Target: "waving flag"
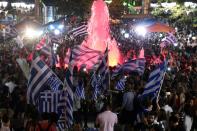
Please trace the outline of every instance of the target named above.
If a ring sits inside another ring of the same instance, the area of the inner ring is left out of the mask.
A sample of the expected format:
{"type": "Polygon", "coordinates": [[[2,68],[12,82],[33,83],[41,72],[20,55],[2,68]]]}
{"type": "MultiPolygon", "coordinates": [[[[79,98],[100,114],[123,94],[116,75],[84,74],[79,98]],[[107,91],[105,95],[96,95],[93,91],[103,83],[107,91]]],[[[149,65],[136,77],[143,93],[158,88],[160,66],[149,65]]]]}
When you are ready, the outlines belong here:
{"type": "Polygon", "coordinates": [[[128,62],[123,63],[123,65],[117,67],[113,73],[112,76],[112,78],[120,74],[122,74],[126,72],[126,73],[135,72],[139,73],[141,76],[144,72],[145,68],[145,62],[146,62],[145,58],[137,58],[137,59],[126,61],[128,62]]]}
{"type": "Polygon", "coordinates": [[[152,72],[150,73],[149,77],[148,82],[145,87],[144,89],[144,93],[143,91],[142,97],[151,96],[152,98],[159,95],[158,93],[160,89],[161,89],[165,74],[167,67],[167,61],[164,61],[161,65],[152,72]]]}
{"type": "Polygon", "coordinates": [[[78,97],[82,99],[85,99],[85,92],[84,88],[84,84],[81,80],[81,83],[80,81],[76,89],[76,92],[75,92],[78,97]]]}
{"type": "Polygon", "coordinates": [[[102,86],[102,80],[101,76],[97,75],[94,73],[92,76],[91,81],[91,85],[93,89],[93,96],[92,96],[94,100],[96,100],[98,95],[99,95],[99,91],[101,90],[102,86]]]}
{"type": "Polygon", "coordinates": [[[121,91],[125,89],[125,86],[126,78],[124,77],[120,79],[117,83],[115,87],[115,89],[120,90],[121,91]]]}
{"type": "Polygon", "coordinates": [[[177,38],[171,33],[168,33],[168,36],[166,37],[162,40],[162,44],[165,44],[162,46],[173,44],[174,46],[177,42],[177,38]]]}
{"type": "Polygon", "coordinates": [[[68,33],[70,36],[74,38],[79,36],[83,36],[88,34],[87,29],[88,28],[87,24],[84,24],[80,26],[76,28],[75,28],[68,33]]]}
{"type": "Polygon", "coordinates": [[[72,126],[73,122],[73,89],[74,89],[72,81],[72,74],[68,68],[66,72],[65,82],[67,94],[66,105],[66,127],[69,128],[72,126]]]}
{"type": "Polygon", "coordinates": [[[59,79],[55,74],[40,58],[41,57],[36,57],[32,62],[31,68],[30,71],[30,75],[28,81],[27,99],[28,103],[32,103],[32,104],[36,105],[37,100],[41,92],[47,89],[56,90],[58,90],[63,83],[59,79]]]}
{"type": "Polygon", "coordinates": [[[108,48],[106,48],[104,55],[100,64],[95,72],[92,77],[92,82],[91,82],[92,84],[94,95],[94,96],[99,94],[97,93],[103,91],[107,89],[109,85],[108,86],[109,82],[109,75],[108,60],[108,48]]]}
{"type": "Polygon", "coordinates": [[[67,56],[64,61],[68,64],[68,62],[71,56],[72,58],[72,62],[71,60],[72,65],[76,65],[80,66],[84,64],[87,66],[85,67],[91,67],[97,63],[99,58],[100,58],[101,54],[101,52],[90,48],[86,46],[82,45],[78,45],[80,46],[77,46],[71,50],[70,51],[67,55],[67,56]]]}
{"type": "Polygon", "coordinates": [[[65,129],[65,111],[64,111],[66,107],[66,91],[64,90],[54,91],[48,90],[44,90],[46,91],[41,92],[39,98],[40,96],[39,100],[39,104],[38,108],[39,112],[57,113],[59,117],[58,123],[57,124],[58,128],[63,129],[65,129]]]}

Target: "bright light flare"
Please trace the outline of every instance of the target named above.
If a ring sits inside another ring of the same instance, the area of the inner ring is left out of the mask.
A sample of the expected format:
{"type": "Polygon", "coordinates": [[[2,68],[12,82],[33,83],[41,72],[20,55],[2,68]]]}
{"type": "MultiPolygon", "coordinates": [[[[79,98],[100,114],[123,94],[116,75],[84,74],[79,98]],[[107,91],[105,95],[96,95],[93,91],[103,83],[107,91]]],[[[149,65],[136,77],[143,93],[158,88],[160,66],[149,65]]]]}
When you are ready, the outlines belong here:
{"type": "Polygon", "coordinates": [[[122,31],[121,29],[121,34],[124,34],[125,32],[124,28],[122,31]]]}
{"type": "Polygon", "coordinates": [[[177,45],[178,47],[178,43],[174,43],[175,48],[177,45]]]}
{"type": "Polygon", "coordinates": [[[37,36],[37,32],[33,29],[29,27],[28,28],[27,27],[25,31],[25,35],[27,38],[31,38],[31,39],[37,36]]]}
{"type": "Polygon", "coordinates": [[[127,33],[125,33],[124,36],[125,38],[129,38],[129,34],[127,33]]]}
{"type": "Polygon", "coordinates": [[[62,25],[61,23],[58,27],[58,29],[63,29],[64,27],[63,23],[62,25]]]}
{"type": "Polygon", "coordinates": [[[50,30],[54,30],[56,28],[52,25],[49,26],[50,30]]]}
{"type": "Polygon", "coordinates": [[[145,36],[147,32],[146,28],[143,26],[137,26],[135,29],[135,31],[138,35],[145,36]]]}
{"type": "Polygon", "coordinates": [[[55,35],[59,35],[60,34],[60,30],[56,29],[55,28],[54,33],[55,35]]]}

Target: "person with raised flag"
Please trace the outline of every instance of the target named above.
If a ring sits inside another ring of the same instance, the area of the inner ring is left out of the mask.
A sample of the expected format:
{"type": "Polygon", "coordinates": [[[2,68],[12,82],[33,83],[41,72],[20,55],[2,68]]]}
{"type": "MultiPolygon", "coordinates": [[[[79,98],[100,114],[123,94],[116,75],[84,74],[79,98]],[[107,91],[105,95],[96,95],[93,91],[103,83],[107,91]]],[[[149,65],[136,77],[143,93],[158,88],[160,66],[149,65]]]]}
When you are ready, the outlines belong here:
{"type": "Polygon", "coordinates": [[[48,89],[56,91],[56,90],[60,90],[63,84],[61,81],[51,69],[41,60],[39,56],[32,61],[31,70],[30,68],[30,73],[28,81],[27,98],[27,102],[31,104],[36,105],[38,104],[37,101],[40,94],[40,92],[41,92],[48,89]]]}
{"type": "Polygon", "coordinates": [[[99,92],[103,92],[104,91],[108,88],[109,84],[109,75],[108,60],[108,46],[105,51],[104,56],[101,61],[101,62],[98,67],[94,73],[92,77],[92,81],[91,82],[93,89],[93,99],[96,99],[98,95],[99,92]]]}
{"type": "Polygon", "coordinates": [[[144,89],[144,93],[143,91],[141,98],[144,98],[148,96],[152,99],[156,98],[157,100],[162,86],[165,75],[167,68],[167,60],[165,60],[160,66],[150,73],[149,77],[148,82],[145,87],[144,89]]]}

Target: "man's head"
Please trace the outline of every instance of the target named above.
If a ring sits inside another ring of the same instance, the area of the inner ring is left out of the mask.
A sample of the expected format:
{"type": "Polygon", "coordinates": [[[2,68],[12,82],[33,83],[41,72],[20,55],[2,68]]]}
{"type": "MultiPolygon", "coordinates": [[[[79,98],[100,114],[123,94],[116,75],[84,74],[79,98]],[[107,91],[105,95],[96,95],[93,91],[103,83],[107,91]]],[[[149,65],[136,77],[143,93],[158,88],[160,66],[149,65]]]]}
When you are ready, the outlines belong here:
{"type": "Polygon", "coordinates": [[[150,124],[154,123],[155,119],[155,112],[151,112],[153,111],[149,112],[147,119],[148,120],[148,124],[150,124]]]}

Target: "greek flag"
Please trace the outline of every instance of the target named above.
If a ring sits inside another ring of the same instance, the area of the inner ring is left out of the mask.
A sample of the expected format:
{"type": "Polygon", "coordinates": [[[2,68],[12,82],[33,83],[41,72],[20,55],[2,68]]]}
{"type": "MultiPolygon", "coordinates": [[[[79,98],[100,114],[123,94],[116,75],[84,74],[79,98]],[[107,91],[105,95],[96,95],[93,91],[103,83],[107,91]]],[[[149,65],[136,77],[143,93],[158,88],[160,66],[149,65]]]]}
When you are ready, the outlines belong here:
{"type": "Polygon", "coordinates": [[[76,28],[75,28],[68,33],[71,37],[72,38],[78,37],[79,36],[83,36],[88,34],[87,29],[88,29],[88,25],[86,24],[84,24],[80,26],[76,28]]]}
{"type": "Polygon", "coordinates": [[[126,78],[124,77],[120,79],[117,83],[115,87],[115,89],[120,90],[121,91],[125,89],[125,86],[126,78]]]}
{"type": "Polygon", "coordinates": [[[115,69],[112,75],[112,78],[120,74],[122,74],[126,72],[126,73],[135,72],[139,73],[141,76],[144,72],[145,68],[145,62],[146,62],[145,58],[136,58],[138,59],[130,60],[124,63],[120,66],[120,65],[115,69]]]}
{"type": "Polygon", "coordinates": [[[99,90],[101,90],[102,86],[101,77],[97,75],[95,73],[92,75],[91,84],[93,91],[93,97],[92,95],[93,100],[96,100],[98,95],[99,95],[99,90]]]}
{"type": "Polygon", "coordinates": [[[54,112],[58,114],[59,119],[57,124],[59,129],[65,129],[65,115],[64,111],[66,107],[66,91],[64,90],[56,91],[46,90],[40,93],[39,104],[38,108],[39,112],[45,112],[52,113],[54,112]]]}
{"type": "Polygon", "coordinates": [[[40,96],[40,92],[41,92],[47,89],[55,90],[59,90],[60,86],[63,85],[63,84],[55,74],[40,58],[41,57],[36,57],[32,62],[31,68],[30,70],[30,74],[28,80],[27,100],[28,103],[32,103],[32,104],[36,105],[38,97],[40,96]]]}
{"type": "Polygon", "coordinates": [[[73,89],[74,89],[72,81],[72,77],[71,73],[72,74],[68,68],[66,72],[65,82],[67,94],[66,105],[66,127],[69,128],[73,125],[73,89]]]}
{"type": "Polygon", "coordinates": [[[97,69],[94,73],[92,77],[91,86],[92,84],[93,90],[93,99],[96,99],[99,93],[107,89],[109,82],[109,76],[108,61],[108,46],[105,51],[104,56],[102,59],[102,60],[97,69]]]}
{"type": "Polygon", "coordinates": [[[80,81],[77,87],[75,92],[77,96],[78,97],[82,99],[85,99],[85,95],[84,84],[82,81],[80,81]]]}
{"type": "Polygon", "coordinates": [[[172,33],[168,33],[168,36],[163,39],[162,42],[163,42],[167,45],[173,44],[173,45],[177,43],[177,39],[172,33]]]}
{"type": "Polygon", "coordinates": [[[88,67],[90,67],[94,66],[97,62],[101,55],[101,52],[90,48],[86,46],[82,45],[80,45],[73,48],[73,49],[69,51],[67,56],[64,61],[66,62],[64,63],[68,63],[70,58],[71,57],[72,57],[72,61],[69,61],[73,64],[71,65],[76,65],[80,66],[84,64],[88,67]]]}
{"type": "Polygon", "coordinates": [[[96,71],[96,74],[99,75],[97,76],[101,78],[101,83],[103,87],[103,88],[107,88],[107,87],[109,83],[109,75],[108,60],[108,47],[107,47],[104,53],[104,57],[103,57],[101,62],[96,71]]]}
{"type": "Polygon", "coordinates": [[[144,90],[143,95],[142,93],[142,97],[150,96],[152,98],[159,95],[158,93],[160,90],[163,83],[164,78],[167,67],[167,61],[164,61],[161,65],[152,72],[150,73],[149,77],[148,82],[145,87],[144,90]]]}

